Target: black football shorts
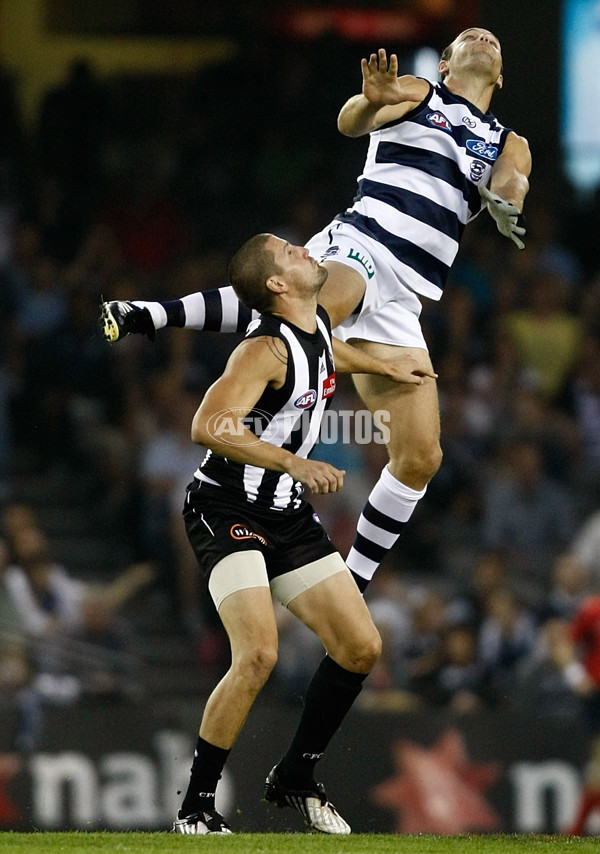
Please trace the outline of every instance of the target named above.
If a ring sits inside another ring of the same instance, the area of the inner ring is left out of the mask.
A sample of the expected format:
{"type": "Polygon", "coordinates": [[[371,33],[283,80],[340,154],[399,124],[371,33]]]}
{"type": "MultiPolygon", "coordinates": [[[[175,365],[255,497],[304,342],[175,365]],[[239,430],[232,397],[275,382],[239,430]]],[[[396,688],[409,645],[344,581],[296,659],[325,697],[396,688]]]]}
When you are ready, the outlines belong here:
{"type": "Polygon", "coordinates": [[[335,547],[324,530],[314,509],[308,502],[303,502],[297,510],[283,512],[257,510],[247,501],[233,502],[226,500],[214,490],[204,488],[196,489],[192,483],[188,489],[183,514],[188,538],[195,554],[202,573],[207,580],[213,568],[220,560],[230,554],[247,550],[260,550],[264,556],[269,580],[337,552],[335,547]]]}

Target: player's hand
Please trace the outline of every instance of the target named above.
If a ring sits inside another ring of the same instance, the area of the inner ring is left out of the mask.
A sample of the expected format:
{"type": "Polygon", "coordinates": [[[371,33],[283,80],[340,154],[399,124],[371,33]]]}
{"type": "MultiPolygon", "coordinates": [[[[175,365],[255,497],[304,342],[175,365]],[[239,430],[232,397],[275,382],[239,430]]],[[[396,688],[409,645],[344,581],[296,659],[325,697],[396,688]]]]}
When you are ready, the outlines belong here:
{"type": "Polygon", "coordinates": [[[377,54],[372,53],[368,60],[363,58],[361,62],[361,67],[363,79],[363,95],[373,104],[379,106],[399,104],[406,99],[398,81],[398,62],[396,54],[391,54],[388,64],[386,50],[380,49],[377,54]]]}
{"type": "Polygon", "coordinates": [[[429,377],[433,379],[437,379],[438,375],[431,369],[422,366],[417,359],[410,355],[398,356],[393,360],[384,360],[384,363],[386,371],[385,376],[396,382],[422,385],[425,377],[429,377]]]}
{"type": "Polygon", "coordinates": [[[341,491],[343,485],[345,471],[338,469],[327,462],[309,460],[297,457],[287,469],[294,480],[302,482],[313,494],[324,494],[341,491]]]}
{"type": "Polygon", "coordinates": [[[504,236],[512,240],[515,244],[521,250],[525,248],[525,244],[520,238],[526,233],[526,229],[523,224],[523,218],[520,210],[513,204],[505,200],[500,196],[490,191],[487,187],[480,185],[478,189],[481,196],[487,203],[487,207],[490,214],[496,222],[499,232],[504,236]]]}

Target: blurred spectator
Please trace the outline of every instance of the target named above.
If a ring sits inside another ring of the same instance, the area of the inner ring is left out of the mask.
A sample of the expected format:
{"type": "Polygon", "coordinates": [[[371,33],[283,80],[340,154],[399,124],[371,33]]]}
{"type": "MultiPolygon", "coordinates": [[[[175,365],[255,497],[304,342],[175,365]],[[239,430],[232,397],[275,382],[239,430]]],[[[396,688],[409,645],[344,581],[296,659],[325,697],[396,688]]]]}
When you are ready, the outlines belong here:
{"type": "Polygon", "coordinates": [[[517,663],[531,652],[535,644],[536,626],[533,614],[519,602],[513,591],[507,587],[492,591],[488,596],[486,602],[486,613],[479,631],[479,658],[490,680],[490,688],[498,701],[505,701],[509,696],[514,680],[517,663]]]}
{"type": "Polygon", "coordinates": [[[472,567],[470,577],[455,593],[451,598],[446,609],[447,620],[452,624],[470,625],[478,630],[487,613],[487,605],[490,595],[497,591],[506,587],[508,582],[508,567],[501,553],[493,551],[479,553],[472,567]]]}
{"type": "Polygon", "coordinates": [[[139,458],[139,509],[140,541],[145,552],[160,568],[158,582],[170,605],[172,612],[180,617],[194,641],[201,644],[203,633],[215,631],[225,640],[219,629],[221,622],[213,618],[212,599],[204,601],[203,586],[200,581],[197,563],[186,536],[182,516],[185,490],[207,451],[190,441],[190,433],[193,416],[199,404],[199,396],[181,388],[170,373],[156,375],[152,382],[147,403],[150,423],[147,434],[141,440],[139,458]]]}
{"type": "Polygon", "coordinates": [[[368,589],[366,600],[373,620],[382,638],[382,655],[371,672],[366,684],[372,691],[380,693],[407,688],[407,674],[405,651],[410,639],[412,618],[405,585],[394,571],[385,565],[378,569],[368,589]]]}
{"type": "Polygon", "coordinates": [[[525,308],[508,313],[505,318],[506,329],[514,341],[522,363],[532,370],[538,390],[549,399],[555,399],[563,389],[563,385],[579,353],[582,331],[578,317],[567,309],[568,286],[563,277],[555,271],[536,270],[532,273],[527,290],[528,302],[525,308]]]}
{"type": "Polygon", "coordinates": [[[429,702],[435,694],[437,673],[443,659],[443,638],[446,625],[445,603],[443,597],[434,590],[413,591],[412,618],[411,630],[405,652],[407,675],[407,688],[418,696],[429,702]]]}
{"type": "Polygon", "coordinates": [[[441,661],[436,677],[433,693],[433,700],[436,705],[446,707],[451,711],[458,714],[474,713],[486,708],[493,699],[490,687],[490,672],[479,656],[477,632],[472,626],[456,624],[448,626],[444,634],[441,661]]]}
{"type": "Polygon", "coordinates": [[[574,687],[570,669],[577,660],[574,645],[569,635],[569,619],[556,615],[550,615],[542,622],[537,636],[535,645],[531,652],[516,664],[514,690],[510,698],[511,705],[526,713],[544,717],[548,716],[561,721],[564,725],[578,726],[583,712],[582,694],[574,687]]]}
{"type": "Polygon", "coordinates": [[[523,593],[535,600],[549,585],[549,569],[555,556],[566,548],[572,536],[576,521],[573,498],[567,489],[546,474],[543,454],[538,443],[523,438],[504,448],[503,467],[483,485],[482,541],[485,548],[493,550],[501,549],[506,555],[513,578],[518,581],[523,593]]]}
{"type": "Polygon", "coordinates": [[[581,561],[572,553],[567,552],[559,555],[555,561],[553,569],[551,586],[543,607],[544,614],[549,617],[554,616],[569,620],[574,616],[581,602],[590,592],[590,573],[581,561]]]}
{"type": "Polygon", "coordinates": [[[20,617],[23,630],[32,641],[35,652],[34,665],[37,672],[36,685],[42,694],[52,700],[74,700],[81,691],[105,696],[114,693],[125,696],[136,687],[138,674],[133,673],[127,650],[127,632],[119,620],[119,611],[126,602],[153,579],[151,564],[138,564],[131,567],[108,584],[96,587],[73,577],[52,560],[47,539],[39,529],[29,528],[16,534],[13,543],[13,563],[5,572],[5,589],[20,617]],[[84,641],[87,646],[77,657],[73,641],[84,641]]]}

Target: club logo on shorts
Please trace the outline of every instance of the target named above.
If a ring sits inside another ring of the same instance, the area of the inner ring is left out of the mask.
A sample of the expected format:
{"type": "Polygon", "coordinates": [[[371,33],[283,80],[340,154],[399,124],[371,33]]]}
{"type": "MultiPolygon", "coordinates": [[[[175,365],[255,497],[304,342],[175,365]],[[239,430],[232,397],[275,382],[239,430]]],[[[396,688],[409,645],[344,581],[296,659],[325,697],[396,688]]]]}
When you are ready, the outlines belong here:
{"type": "Polygon", "coordinates": [[[339,246],[334,245],[328,248],[322,255],[322,260],[335,255],[339,254],[340,250],[339,246]]]}
{"type": "Polygon", "coordinates": [[[317,393],[314,389],[310,389],[298,397],[294,403],[294,407],[301,409],[307,409],[315,404],[317,400],[317,393]]]}
{"type": "Polygon", "coordinates": [[[373,277],[375,273],[374,265],[368,256],[352,248],[348,251],[348,257],[353,260],[357,261],[363,266],[367,273],[369,280],[373,277]]]}
{"type": "Polygon", "coordinates": [[[246,526],[245,525],[237,523],[231,526],[230,533],[231,537],[238,540],[251,539],[256,539],[263,545],[268,545],[268,541],[261,535],[253,531],[246,526]]]}
{"type": "Polygon", "coordinates": [[[452,133],[452,128],[451,124],[447,118],[446,118],[442,112],[436,111],[437,112],[430,113],[426,116],[427,120],[432,126],[443,130],[452,133]]]}

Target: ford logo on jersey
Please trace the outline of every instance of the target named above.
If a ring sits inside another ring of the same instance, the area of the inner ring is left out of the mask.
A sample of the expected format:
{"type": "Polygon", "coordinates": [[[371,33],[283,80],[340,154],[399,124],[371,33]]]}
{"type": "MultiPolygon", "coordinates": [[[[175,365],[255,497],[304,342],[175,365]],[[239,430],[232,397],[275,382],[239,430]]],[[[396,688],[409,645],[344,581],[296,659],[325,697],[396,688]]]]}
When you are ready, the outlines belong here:
{"type": "Polygon", "coordinates": [[[428,122],[433,126],[446,131],[450,132],[452,131],[452,127],[450,123],[446,117],[440,112],[429,113],[426,117],[428,122]]]}
{"type": "Polygon", "coordinates": [[[492,161],[496,160],[498,156],[498,147],[488,143],[483,140],[477,139],[469,139],[466,143],[467,149],[476,156],[492,161]]]}
{"type": "Polygon", "coordinates": [[[299,396],[294,403],[294,406],[300,409],[306,409],[314,405],[317,399],[317,391],[311,389],[299,396]]]}

